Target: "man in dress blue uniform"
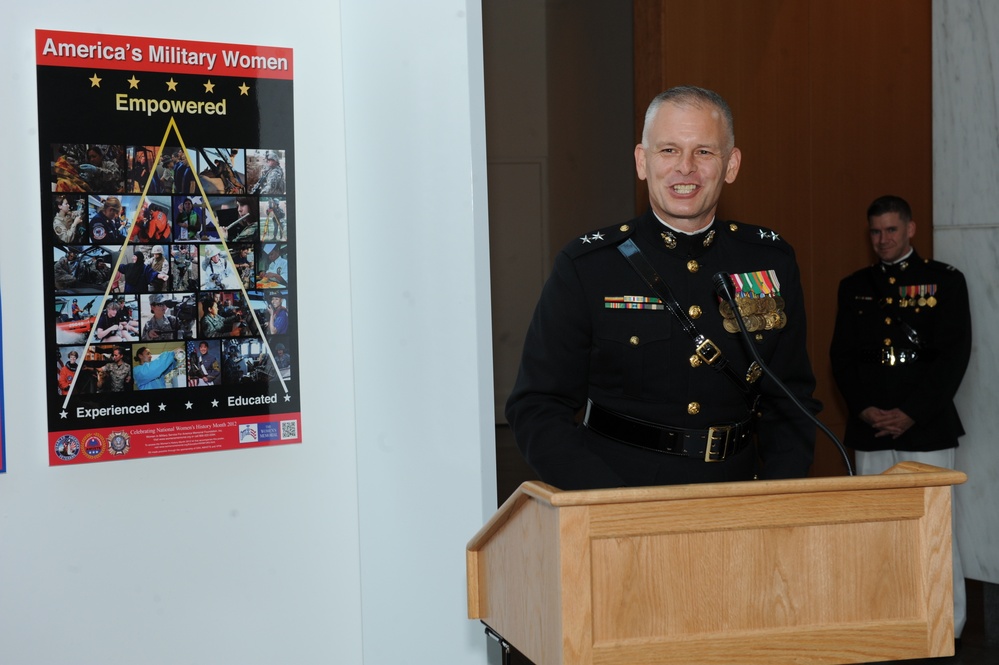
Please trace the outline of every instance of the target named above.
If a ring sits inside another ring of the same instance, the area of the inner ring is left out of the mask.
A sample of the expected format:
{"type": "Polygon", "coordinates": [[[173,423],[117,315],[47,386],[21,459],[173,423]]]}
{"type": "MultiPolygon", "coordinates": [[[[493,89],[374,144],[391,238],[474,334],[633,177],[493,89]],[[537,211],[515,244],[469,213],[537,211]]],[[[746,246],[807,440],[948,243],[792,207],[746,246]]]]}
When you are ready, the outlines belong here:
{"type": "MultiPolygon", "coordinates": [[[[958,437],[965,433],[953,400],[969,363],[971,348],[971,321],[968,292],[964,276],[950,265],[920,257],[910,243],[917,229],[908,203],[898,196],[882,196],[870,204],[867,213],[869,232],[877,262],[843,279],[839,285],[837,317],[830,352],[834,377],[849,409],[844,443],[855,450],[857,473],[878,475],[899,462],[911,460],[945,468],[954,468],[958,437]]],[[[953,555],[954,561],[955,636],[959,638],[965,622],[965,594],[963,572],[955,538],[953,555]]]]}
{"type": "Polygon", "coordinates": [[[741,162],[729,106],[717,93],[694,87],[677,87],[658,95],[646,112],[642,143],[635,147],[636,173],[649,184],[650,209],[637,219],[589,233],[568,243],[556,258],[527,333],[519,375],[505,410],[519,448],[541,479],[564,490],[807,476],[813,457],[815,425],[767,376],[762,378],[733,317],[742,315],[758,353],[808,411],[817,412],[820,404],[812,398],[814,378],[806,350],[805,313],[798,266],[792,248],[773,230],[714,218],[723,185],[735,181],[741,162]],[[733,276],[739,312],[719,301],[712,277],[719,272],[733,276]],[[669,294],[650,285],[648,269],[667,285],[669,294]]]}

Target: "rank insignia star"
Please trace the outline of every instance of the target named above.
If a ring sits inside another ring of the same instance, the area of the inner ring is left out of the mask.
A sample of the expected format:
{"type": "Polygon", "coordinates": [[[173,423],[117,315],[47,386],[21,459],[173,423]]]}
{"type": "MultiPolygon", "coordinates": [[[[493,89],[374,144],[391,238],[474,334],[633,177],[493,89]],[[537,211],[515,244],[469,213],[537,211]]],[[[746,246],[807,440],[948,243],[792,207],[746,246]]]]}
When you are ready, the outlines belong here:
{"type": "Polygon", "coordinates": [[[591,241],[589,237],[584,235],[585,236],[580,237],[580,240],[585,244],[589,244],[591,241]]]}
{"type": "Polygon", "coordinates": [[[592,234],[591,238],[594,240],[603,240],[603,236],[601,233],[597,232],[597,233],[592,234]]]}

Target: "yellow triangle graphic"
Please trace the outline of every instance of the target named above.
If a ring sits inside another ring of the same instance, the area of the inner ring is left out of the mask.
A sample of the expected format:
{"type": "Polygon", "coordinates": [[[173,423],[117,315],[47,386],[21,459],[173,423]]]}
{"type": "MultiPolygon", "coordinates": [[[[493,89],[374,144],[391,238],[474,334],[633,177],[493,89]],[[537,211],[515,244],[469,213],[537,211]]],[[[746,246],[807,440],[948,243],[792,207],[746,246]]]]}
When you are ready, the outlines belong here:
{"type": "MultiPolygon", "coordinates": [[[[120,249],[104,294],[101,311],[94,320],[98,321],[107,305],[110,293],[124,256],[124,250],[129,246],[139,214],[144,210],[146,201],[156,170],[150,167],[150,173],[143,185],[139,201],[130,215],[125,231],[125,237],[120,249]]],[[[161,157],[173,131],[190,168],[190,154],[173,116],[171,116],[156,154],[161,157]]],[[[210,223],[219,229],[217,217],[206,194],[200,174],[192,168],[196,192],[201,196],[206,212],[206,223],[210,223]]],[[[276,360],[254,308],[248,307],[248,311],[252,317],[267,355],[271,362],[276,364],[276,360]]],[[[219,243],[222,247],[221,255],[231,269],[235,272],[235,264],[224,235],[219,232],[219,243]]],[[[80,363],[64,400],[63,406],[65,410],[73,393],[79,373],[84,363],[80,363]]],[[[243,279],[239,279],[239,290],[245,302],[250,303],[243,279]]],[[[85,358],[90,348],[93,335],[89,333],[81,357],[85,358]]],[[[286,382],[280,371],[275,373],[281,384],[283,392],[288,393],[286,382]]],[[[195,192],[176,192],[174,193],[193,194],[195,192]]]]}

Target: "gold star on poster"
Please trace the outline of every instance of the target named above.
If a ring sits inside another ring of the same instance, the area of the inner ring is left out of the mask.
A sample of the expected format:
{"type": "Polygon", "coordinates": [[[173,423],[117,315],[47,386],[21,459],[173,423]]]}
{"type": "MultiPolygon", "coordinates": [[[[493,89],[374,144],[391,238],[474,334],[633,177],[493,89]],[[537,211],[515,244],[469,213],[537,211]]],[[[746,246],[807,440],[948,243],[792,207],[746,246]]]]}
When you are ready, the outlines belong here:
{"type": "Polygon", "coordinates": [[[214,89],[214,85],[209,79],[204,85],[206,94],[207,93],[213,93],[214,89]]]}
{"type": "Polygon", "coordinates": [[[245,95],[248,96],[248,92],[250,88],[244,83],[240,86],[238,87],[240,91],[241,95],[245,95]]]}
{"type": "Polygon", "coordinates": [[[128,84],[129,82],[130,89],[138,89],[138,85],[140,81],[133,75],[132,78],[128,79],[128,84]]]}
{"type": "Polygon", "coordinates": [[[98,77],[96,73],[94,73],[94,74],[90,79],[90,80],[92,87],[100,87],[100,83],[102,79],[98,77]]]}
{"type": "Polygon", "coordinates": [[[172,79],[172,76],[171,78],[167,83],[168,92],[169,91],[176,91],[177,87],[177,82],[172,79]]]}

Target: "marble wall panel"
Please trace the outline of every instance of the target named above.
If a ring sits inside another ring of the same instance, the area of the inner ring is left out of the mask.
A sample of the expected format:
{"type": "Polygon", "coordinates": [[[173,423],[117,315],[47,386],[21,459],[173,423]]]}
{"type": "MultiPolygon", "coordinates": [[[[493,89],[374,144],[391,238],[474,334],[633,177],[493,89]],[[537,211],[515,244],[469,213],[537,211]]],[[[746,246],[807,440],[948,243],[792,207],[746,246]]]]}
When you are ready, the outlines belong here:
{"type": "Polygon", "coordinates": [[[933,0],[934,257],[962,269],[968,281],[973,323],[973,346],[971,363],[956,400],[967,433],[957,451],[957,467],[969,475],[968,483],[956,489],[956,533],[961,545],[962,559],[967,577],[999,584],[999,475],[999,331],[999,4],[991,0],[933,0]]]}

